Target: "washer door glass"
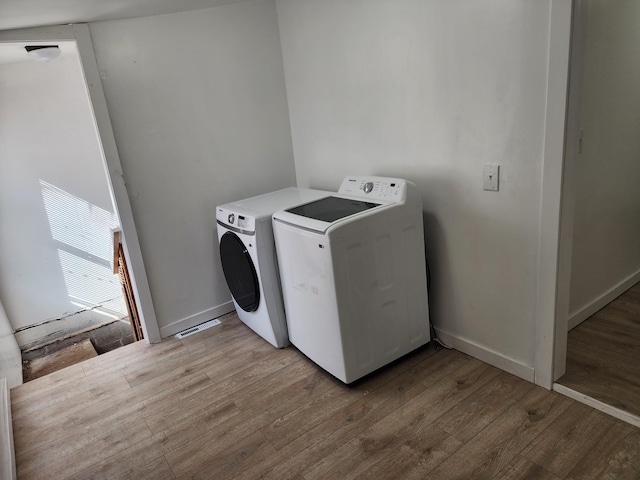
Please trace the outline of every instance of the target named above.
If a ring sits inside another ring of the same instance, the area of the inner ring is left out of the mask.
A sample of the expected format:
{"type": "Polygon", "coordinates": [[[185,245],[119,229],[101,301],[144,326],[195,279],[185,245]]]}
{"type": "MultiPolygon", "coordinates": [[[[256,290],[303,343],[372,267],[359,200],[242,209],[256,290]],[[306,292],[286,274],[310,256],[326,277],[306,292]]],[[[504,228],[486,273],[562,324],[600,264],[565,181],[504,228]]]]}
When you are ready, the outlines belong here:
{"type": "Polygon", "coordinates": [[[237,235],[231,232],[225,232],[221,238],[220,243],[220,249],[221,261],[224,275],[229,288],[237,304],[246,312],[252,312],[258,309],[260,298],[258,278],[252,259],[244,244],[237,235]]]}

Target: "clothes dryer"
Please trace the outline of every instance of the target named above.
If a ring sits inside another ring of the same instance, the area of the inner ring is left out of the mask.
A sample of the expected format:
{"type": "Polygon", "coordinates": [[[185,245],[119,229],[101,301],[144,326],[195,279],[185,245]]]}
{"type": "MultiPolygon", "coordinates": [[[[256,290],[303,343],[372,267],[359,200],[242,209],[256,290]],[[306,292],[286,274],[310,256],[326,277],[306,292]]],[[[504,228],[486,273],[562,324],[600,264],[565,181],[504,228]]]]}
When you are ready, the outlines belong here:
{"type": "Polygon", "coordinates": [[[274,230],[290,340],[301,352],[343,382],[349,383],[381,367],[430,341],[426,267],[421,196],[415,185],[403,179],[381,177],[351,176],[344,179],[338,193],[292,208],[274,213],[274,230]]]}
{"type": "Polygon", "coordinates": [[[240,320],[274,346],[280,348],[289,344],[277,264],[272,224],[272,214],[276,211],[321,198],[331,193],[316,190],[292,188],[285,189],[216,207],[217,230],[222,268],[240,320]]]}

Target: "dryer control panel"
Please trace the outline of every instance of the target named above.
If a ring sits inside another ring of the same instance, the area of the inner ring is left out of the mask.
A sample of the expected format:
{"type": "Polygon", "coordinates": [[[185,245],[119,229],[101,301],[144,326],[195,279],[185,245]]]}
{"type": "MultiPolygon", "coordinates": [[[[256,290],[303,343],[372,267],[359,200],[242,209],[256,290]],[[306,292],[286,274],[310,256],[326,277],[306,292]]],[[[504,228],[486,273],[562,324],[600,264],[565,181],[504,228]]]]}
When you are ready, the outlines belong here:
{"type": "Polygon", "coordinates": [[[217,223],[239,233],[252,234],[255,232],[255,218],[251,216],[247,216],[226,208],[218,207],[216,210],[216,217],[217,223]]]}
{"type": "Polygon", "coordinates": [[[394,202],[400,202],[406,199],[406,181],[402,179],[386,177],[368,176],[347,176],[343,181],[338,192],[340,194],[350,195],[374,199],[384,200],[394,202]]]}

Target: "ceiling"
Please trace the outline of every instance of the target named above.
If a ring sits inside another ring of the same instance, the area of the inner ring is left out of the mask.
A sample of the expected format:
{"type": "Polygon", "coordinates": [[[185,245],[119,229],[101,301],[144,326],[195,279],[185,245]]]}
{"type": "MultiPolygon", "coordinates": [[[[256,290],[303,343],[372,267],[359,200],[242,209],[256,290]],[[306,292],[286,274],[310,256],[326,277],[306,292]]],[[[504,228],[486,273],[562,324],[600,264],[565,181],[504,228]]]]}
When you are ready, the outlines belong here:
{"type": "Polygon", "coordinates": [[[0,0],[0,30],[7,30],[74,23],[80,23],[156,15],[203,9],[227,4],[236,3],[244,0],[55,0],[0,0]]]}

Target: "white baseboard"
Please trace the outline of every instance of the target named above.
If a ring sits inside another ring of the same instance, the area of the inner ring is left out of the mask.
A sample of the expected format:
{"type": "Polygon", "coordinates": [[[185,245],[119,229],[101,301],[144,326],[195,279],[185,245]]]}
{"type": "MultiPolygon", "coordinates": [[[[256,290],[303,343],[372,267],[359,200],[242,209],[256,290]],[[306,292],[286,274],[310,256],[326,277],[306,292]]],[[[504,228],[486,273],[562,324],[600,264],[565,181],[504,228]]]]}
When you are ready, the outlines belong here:
{"type": "Polygon", "coordinates": [[[438,338],[455,349],[523,379],[533,383],[535,379],[535,371],[533,367],[521,363],[513,359],[471,341],[455,335],[442,329],[436,328],[438,338]]]}
{"type": "Polygon", "coordinates": [[[640,427],[640,417],[602,402],[565,386],[555,383],[553,385],[553,390],[570,398],[623,421],[637,427],[640,427]]]}
{"type": "Polygon", "coordinates": [[[10,393],[6,378],[2,377],[0,380],[0,478],[10,480],[15,480],[17,476],[16,470],[15,453],[13,439],[13,430],[11,412],[10,393]]]}
{"type": "Polygon", "coordinates": [[[640,281],[640,271],[637,271],[591,302],[570,315],[568,321],[568,331],[574,328],[618,297],[634,285],[640,281]]]}
{"type": "Polygon", "coordinates": [[[231,312],[235,309],[233,301],[230,301],[225,303],[190,316],[174,322],[168,325],[160,327],[160,334],[161,338],[166,338],[210,320],[231,312]]]}

